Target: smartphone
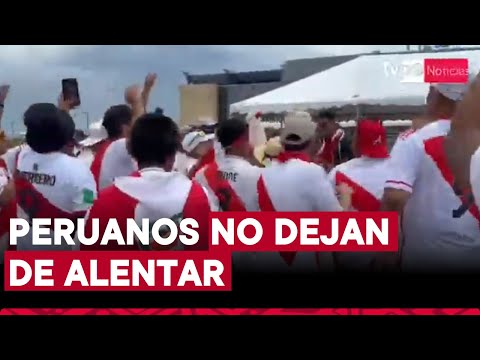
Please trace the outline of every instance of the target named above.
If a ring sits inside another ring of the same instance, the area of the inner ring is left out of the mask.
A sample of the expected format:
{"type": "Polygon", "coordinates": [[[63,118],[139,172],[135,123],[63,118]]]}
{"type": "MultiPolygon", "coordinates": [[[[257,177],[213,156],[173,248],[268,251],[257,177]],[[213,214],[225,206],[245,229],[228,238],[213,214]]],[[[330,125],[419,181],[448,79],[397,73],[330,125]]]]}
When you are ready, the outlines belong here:
{"type": "Polygon", "coordinates": [[[62,91],[64,99],[65,100],[71,102],[74,107],[78,106],[81,104],[78,85],[77,79],[73,78],[69,78],[67,79],[63,79],[62,82],[62,91]]]}

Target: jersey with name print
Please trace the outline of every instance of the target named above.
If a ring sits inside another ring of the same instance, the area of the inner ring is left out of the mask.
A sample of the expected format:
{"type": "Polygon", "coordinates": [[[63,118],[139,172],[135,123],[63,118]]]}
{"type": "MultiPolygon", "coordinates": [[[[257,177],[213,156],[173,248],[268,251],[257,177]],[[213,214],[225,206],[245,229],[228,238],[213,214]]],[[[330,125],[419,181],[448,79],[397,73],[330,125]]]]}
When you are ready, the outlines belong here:
{"type": "MultiPolygon", "coordinates": [[[[82,161],[78,159],[59,152],[40,154],[27,147],[22,150],[19,155],[16,172],[14,177],[16,190],[17,216],[32,223],[32,219],[40,218],[53,220],[57,218],[65,218],[73,220],[84,217],[86,212],[91,206],[96,197],[96,188],[92,173],[82,161]]],[[[63,240],[60,245],[32,245],[32,231],[24,237],[18,240],[17,250],[69,250],[76,249],[76,246],[70,246],[63,240]]],[[[45,237],[53,237],[53,225],[45,237]]]]}

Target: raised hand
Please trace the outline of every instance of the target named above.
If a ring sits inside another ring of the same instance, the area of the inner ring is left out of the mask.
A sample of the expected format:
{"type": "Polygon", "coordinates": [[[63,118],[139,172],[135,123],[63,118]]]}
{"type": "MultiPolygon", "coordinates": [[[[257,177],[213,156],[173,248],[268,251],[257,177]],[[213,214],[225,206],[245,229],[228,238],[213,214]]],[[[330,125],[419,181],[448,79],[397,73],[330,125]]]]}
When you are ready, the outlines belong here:
{"type": "Polygon", "coordinates": [[[145,89],[149,90],[154,87],[155,84],[157,79],[157,74],[153,73],[149,73],[146,77],[145,79],[144,86],[144,91],[145,89]]]}
{"type": "Polygon", "coordinates": [[[131,105],[135,105],[141,102],[142,100],[142,90],[141,86],[137,85],[130,85],[125,91],[125,100],[127,104],[131,105]]]}
{"type": "Polygon", "coordinates": [[[5,101],[8,95],[10,87],[10,85],[1,85],[0,88],[0,104],[3,104],[5,101]]]}
{"type": "Polygon", "coordinates": [[[75,101],[73,100],[66,100],[63,95],[63,93],[60,93],[59,97],[58,95],[58,103],[57,107],[62,110],[69,112],[75,108],[76,106],[74,105],[75,101]]]}

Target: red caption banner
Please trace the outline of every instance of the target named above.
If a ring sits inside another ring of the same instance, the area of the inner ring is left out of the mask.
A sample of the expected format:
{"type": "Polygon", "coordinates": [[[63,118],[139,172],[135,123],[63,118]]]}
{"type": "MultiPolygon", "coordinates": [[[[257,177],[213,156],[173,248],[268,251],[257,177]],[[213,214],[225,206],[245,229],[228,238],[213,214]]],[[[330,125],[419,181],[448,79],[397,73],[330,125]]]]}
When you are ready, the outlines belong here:
{"type": "Polygon", "coordinates": [[[156,251],[119,251],[115,252],[103,251],[94,252],[52,251],[36,251],[16,252],[6,251],[5,256],[5,291],[12,291],[138,291],[231,291],[231,256],[224,253],[215,255],[204,252],[156,251]]]}
{"type": "MultiPolygon", "coordinates": [[[[289,213],[275,212],[223,212],[209,214],[209,251],[14,251],[6,251],[5,256],[5,291],[106,291],[231,291],[232,252],[398,252],[398,213],[380,212],[289,213]]],[[[143,241],[147,244],[158,241],[160,245],[175,245],[177,241],[187,249],[201,239],[195,219],[182,219],[179,225],[170,220],[169,238],[163,238],[160,233],[142,232],[143,241]]],[[[119,230],[116,234],[102,234],[99,246],[107,246],[114,241],[119,247],[128,246],[127,240],[135,241],[134,232],[127,227],[127,236],[119,230]]],[[[34,227],[20,230],[32,235],[32,243],[37,246],[52,246],[57,240],[58,231],[46,238],[41,236],[42,227],[34,227]]],[[[13,234],[19,229],[11,228],[10,244],[17,241],[13,234]]]]}

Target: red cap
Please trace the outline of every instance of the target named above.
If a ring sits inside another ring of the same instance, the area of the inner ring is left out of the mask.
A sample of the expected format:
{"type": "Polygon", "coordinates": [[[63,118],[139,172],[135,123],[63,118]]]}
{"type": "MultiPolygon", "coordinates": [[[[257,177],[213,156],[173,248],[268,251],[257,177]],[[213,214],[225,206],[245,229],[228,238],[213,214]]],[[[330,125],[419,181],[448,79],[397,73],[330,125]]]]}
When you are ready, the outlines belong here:
{"type": "Polygon", "coordinates": [[[359,155],[367,157],[380,159],[389,157],[387,142],[386,130],[380,120],[360,120],[357,126],[357,143],[359,155]]]}

